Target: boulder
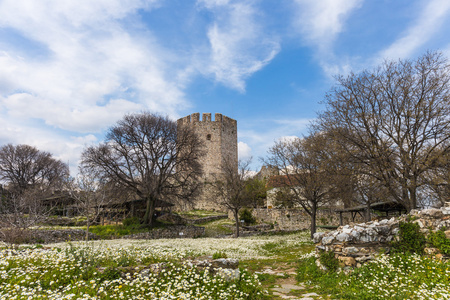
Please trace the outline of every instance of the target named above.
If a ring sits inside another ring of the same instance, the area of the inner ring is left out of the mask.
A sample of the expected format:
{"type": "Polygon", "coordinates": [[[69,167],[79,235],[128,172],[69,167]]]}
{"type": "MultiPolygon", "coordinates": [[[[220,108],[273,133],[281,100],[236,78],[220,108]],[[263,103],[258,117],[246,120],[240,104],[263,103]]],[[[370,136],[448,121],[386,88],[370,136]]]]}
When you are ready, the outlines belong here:
{"type": "Polygon", "coordinates": [[[425,209],[421,211],[420,210],[420,215],[424,216],[428,216],[434,218],[442,218],[444,214],[443,214],[442,210],[433,208],[429,209],[425,209]]]}
{"type": "Polygon", "coordinates": [[[352,267],[356,266],[356,262],[355,258],[351,257],[347,257],[341,256],[339,258],[338,256],[339,261],[345,266],[349,266],[352,267]]]}

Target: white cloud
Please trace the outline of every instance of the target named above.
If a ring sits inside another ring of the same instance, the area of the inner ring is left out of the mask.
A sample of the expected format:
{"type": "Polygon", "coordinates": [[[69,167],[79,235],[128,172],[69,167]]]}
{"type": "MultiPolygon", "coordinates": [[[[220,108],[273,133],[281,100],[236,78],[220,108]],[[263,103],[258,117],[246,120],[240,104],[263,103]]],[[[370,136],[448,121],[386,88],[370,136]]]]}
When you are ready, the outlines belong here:
{"type": "Polygon", "coordinates": [[[312,121],[308,119],[272,120],[266,119],[264,120],[254,120],[253,124],[248,123],[240,127],[251,128],[253,129],[239,129],[238,134],[239,140],[247,145],[252,145],[251,151],[253,159],[252,168],[259,169],[261,164],[261,158],[265,158],[267,156],[267,152],[274,144],[274,143],[282,138],[292,138],[307,133],[308,124],[312,121]]]}
{"type": "Polygon", "coordinates": [[[177,72],[182,68],[173,66],[170,50],[161,47],[151,31],[142,24],[138,14],[142,11],[150,11],[159,5],[159,0],[132,0],[64,1],[50,0],[36,1],[30,0],[16,1],[6,0],[0,2],[0,29],[14,37],[0,41],[0,143],[28,144],[50,152],[57,158],[70,163],[71,171],[75,172],[84,145],[99,141],[93,134],[100,134],[103,129],[110,126],[128,112],[150,110],[175,116],[178,110],[187,106],[181,84],[174,79],[177,72]]]}
{"type": "Polygon", "coordinates": [[[349,67],[348,62],[343,62],[341,57],[337,63],[333,50],[333,44],[339,34],[345,30],[345,23],[350,16],[354,11],[362,6],[364,0],[323,0],[319,1],[313,0],[294,0],[295,8],[293,24],[294,30],[298,33],[305,44],[315,49],[315,56],[325,73],[331,77],[337,74],[348,72],[349,67]]]}
{"type": "Polygon", "coordinates": [[[344,30],[344,24],[350,13],[361,6],[363,1],[361,0],[324,0],[320,1],[310,0],[293,0],[297,5],[298,12],[294,24],[308,44],[313,45],[318,48],[321,53],[322,54],[326,53],[338,34],[344,30]]]}
{"type": "Polygon", "coordinates": [[[40,128],[31,122],[27,121],[20,126],[16,126],[14,118],[1,118],[0,121],[0,145],[4,145],[10,143],[15,145],[20,144],[25,144],[33,146],[40,150],[50,152],[55,158],[59,159],[65,163],[68,163],[72,174],[76,173],[78,164],[80,159],[80,154],[86,145],[90,145],[99,141],[98,138],[91,134],[76,136],[68,135],[64,133],[60,133],[40,128]]]}
{"type": "Polygon", "coordinates": [[[443,23],[448,17],[450,13],[450,1],[446,0],[431,0],[426,2],[426,6],[422,9],[418,18],[414,21],[412,26],[405,31],[402,36],[386,49],[380,52],[377,60],[388,59],[408,58],[419,48],[424,45],[440,30],[443,23]]]}
{"type": "Polygon", "coordinates": [[[250,147],[246,143],[242,142],[238,142],[238,156],[240,160],[244,160],[248,159],[252,157],[252,151],[250,147]]]}
{"type": "Polygon", "coordinates": [[[298,139],[300,137],[296,136],[283,136],[279,138],[278,141],[283,142],[291,142],[298,139]]]}
{"type": "Polygon", "coordinates": [[[184,106],[184,95],[167,70],[171,69],[167,57],[167,51],[158,47],[150,31],[138,37],[121,23],[123,18],[136,13],[140,9],[150,9],[157,1],[88,1],[1,1],[0,6],[0,27],[14,29],[16,34],[22,35],[33,46],[14,45],[0,50],[0,92],[3,96],[3,106],[11,116],[40,119],[47,124],[63,129],[86,132],[92,131],[97,132],[111,124],[127,112],[146,109],[174,114],[177,109],[184,106]],[[34,44],[42,48],[43,56],[38,61],[32,53],[34,44]],[[13,46],[21,46],[25,55],[16,55],[13,46]]]}
{"type": "Polygon", "coordinates": [[[226,1],[220,0],[210,1],[205,0],[198,1],[199,5],[213,12],[215,17],[213,24],[209,28],[207,34],[210,45],[209,56],[206,61],[201,57],[198,67],[200,71],[206,74],[212,74],[216,81],[241,92],[245,92],[245,80],[254,73],[260,70],[272,60],[280,50],[280,46],[277,38],[269,35],[264,31],[263,24],[258,22],[258,12],[251,1],[226,1]]]}

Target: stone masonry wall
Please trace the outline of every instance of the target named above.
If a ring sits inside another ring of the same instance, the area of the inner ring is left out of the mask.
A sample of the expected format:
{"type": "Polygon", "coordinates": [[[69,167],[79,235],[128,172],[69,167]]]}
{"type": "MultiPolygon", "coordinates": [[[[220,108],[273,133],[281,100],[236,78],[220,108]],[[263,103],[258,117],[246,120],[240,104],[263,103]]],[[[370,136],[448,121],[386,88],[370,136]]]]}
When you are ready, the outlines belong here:
{"type": "MultiPolygon", "coordinates": [[[[333,251],[338,259],[346,266],[352,267],[359,266],[366,261],[373,259],[376,254],[381,253],[388,253],[390,250],[390,242],[398,238],[399,226],[399,222],[405,222],[408,217],[406,214],[399,217],[358,224],[347,225],[339,227],[336,231],[325,233],[319,232],[314,235],[314,241],[316,244],[316,251],[333,251]]],[[[450,202],[449,207],[445,207],[438,209],[412,210],[410,214],[411,219],[420,226],[422,232],[426,234],[431,230],[439,230],[444,227],[450,228],[450,202]]],[[[444,233],[450,238],[450,229],[444,233]]]]}
{"type": "Polygon", "coordinates": [[[215,119],[211,120],[211,113],[203,113],[201,121],[199,112],[194,114],[178,119],[177,126],[191,126],[197,134],[204,147],[206,154],[202,159],[202,163],[204,175],[203,178],[204,184],[202,192],[195,203],[193,208],[198,209],[204,209],[222,211],[226,211],[218,205],[211,186],[207,183],[214,181],[216,174],[220,174],[222,165],[225,159],[230,160],[232,164],[235,164],[237,169],[238,160],[237,139],[237,121],[218,113],[215,114],[215,119]]]}
{"type": "MultiPolygon", "coordinates": [[[[274,225],[274,229],[279,230],[306,230],[310,228],[310,217],[302,208],[284,209],[271,209],[262,208],[258,209],[253,209],[252,213],[258,222],[269,223],[274,225]]],[[[339,226],[339,214],[331,209],[321,209],[317,211],[316,223],[317,225],[330,226],[339,226]]],[[[350,214],[344,214],[343,219],[344,223],[350,223],[351,219],[350,214]]],[[[363,218],[358,214],[355,221],[362,222],[363,218]]]]}
{"type": "Polygon", "coordinates": [[[121,238],[126,239],[160,239],[167,238],[165,239],[182,238],[195,238],[199,237],[204,236],[205,232],[205,228],[197,226],[191,226],[171,226],[167,228],[157,229],[147,232],[130,235],[124,236],[121,238]]]}

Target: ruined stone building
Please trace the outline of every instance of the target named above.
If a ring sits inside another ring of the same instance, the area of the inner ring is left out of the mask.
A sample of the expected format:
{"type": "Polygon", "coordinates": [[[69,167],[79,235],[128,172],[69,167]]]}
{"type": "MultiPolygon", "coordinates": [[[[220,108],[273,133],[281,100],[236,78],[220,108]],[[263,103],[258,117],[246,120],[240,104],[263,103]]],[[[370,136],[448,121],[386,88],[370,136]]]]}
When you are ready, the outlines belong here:
{"type": "Polygon", "coordinates": [[[202,160],[203,172],[204,172],[203,179],[204,183],[202,191],[194,206],[195,209],[224,210],[218,204],[212,188],[208,183],[215,181],[224,163],[235,164],[237,171],[238,159],[237,136],[237,121],[217,112],[213,121],[211,117],[211,113],[203,113],[200,120],[200,113],[194,113],[185,117],[178,119],[177,126],[191,126],[197,134],[204,146],[205,154],[202,160]]]}

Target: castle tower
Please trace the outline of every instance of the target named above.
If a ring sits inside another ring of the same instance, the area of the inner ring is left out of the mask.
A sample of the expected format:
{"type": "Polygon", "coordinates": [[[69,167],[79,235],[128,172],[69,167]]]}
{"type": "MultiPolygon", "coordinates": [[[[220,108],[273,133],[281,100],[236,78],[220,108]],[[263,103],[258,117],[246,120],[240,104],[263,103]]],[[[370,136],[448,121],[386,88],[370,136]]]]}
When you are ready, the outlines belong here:
{"type": "MultiPolygon", "coordinates": [[[[220,174],[222,165],[226,161],[236,165],[237,171],[238,160],[237,137],[237,121],[216,112],[214,120],[211,119],[211,113],[203,113],[200,121],[200,113],[194,113],[185,117],[178,119],[177,126],[191,126],[197,134],[200,140],[204,144],[205,155],[202,160],[202,164],[205,182],[211,182],[215,180],[216,174],[220,174]]],[[[201,194],[195,205],[195,209],[205,209],[222,210],[216,203],[211,187],[205,185],[201,194]]]]}

